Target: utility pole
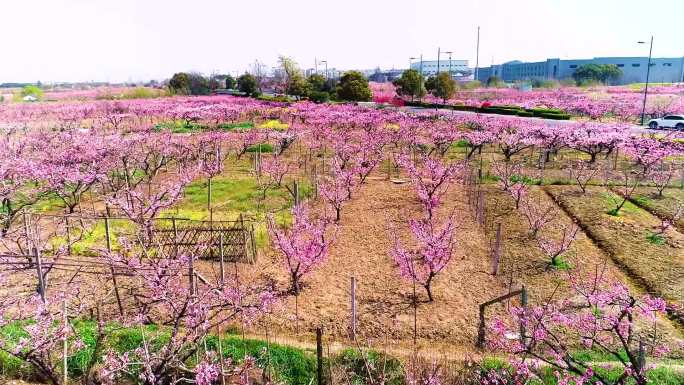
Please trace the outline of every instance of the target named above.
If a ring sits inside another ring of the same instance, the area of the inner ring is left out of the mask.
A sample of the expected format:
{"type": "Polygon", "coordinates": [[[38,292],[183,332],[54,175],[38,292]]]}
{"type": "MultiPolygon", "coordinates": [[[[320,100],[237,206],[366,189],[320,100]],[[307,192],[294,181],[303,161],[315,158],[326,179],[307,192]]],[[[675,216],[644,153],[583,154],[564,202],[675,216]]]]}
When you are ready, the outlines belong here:
{"type": "Polygon", "coordinates": [[[453,78],[452,71],[452,56],[452,51],[448,51],[444,53],[447,53],[449,56],[449,70],[448,68],[450,78],[453,78]]]}
{"type": "MultiPolygon", "coordinates": [[[[650,70],[652,53],[653,43],[653,36],[651,36],[650,43],[649,54],[648,58],[647,67],[646,81],[643,100],[641,118],[641,125],[644,125],[645,116],[645,112],[647,96],[649,83],[650,70]]],[[[645,44],[645,42],[639,40],[638,44],[645,44]]]]}
{"type": "Polygon", "coordinates": [[[420,58],[420,90],[422,93],[423,83],[423,56],[421,53],[420,58]]]}
{"type": "Polygon", "coordinates": [[[437,66],[437,70],[436,74],[439,74],[440,72],[440,59],[441,49],[442,48],[438,47],[438,53],[437,66]]]}
{"type": "Polygon", "coordinates": [[[474,76],[474,80],[480,80],[478,79],[479,71],[479,50],[480,30],[480,26],[478,26],[477,29],[477,33],[476,52],[476,63],[474,76]]]}

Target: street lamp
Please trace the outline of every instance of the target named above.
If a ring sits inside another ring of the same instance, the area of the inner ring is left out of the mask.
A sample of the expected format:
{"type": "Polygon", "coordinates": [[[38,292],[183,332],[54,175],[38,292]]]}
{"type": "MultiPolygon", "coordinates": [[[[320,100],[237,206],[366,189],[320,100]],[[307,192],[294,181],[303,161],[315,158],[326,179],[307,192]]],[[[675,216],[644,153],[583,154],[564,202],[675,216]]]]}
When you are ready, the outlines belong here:
{"type": "Polygon", "coordinates": [[[325,77],[327,81],[328,79],[328,71],[327,60],[322,60],[318,62],[321,63],[325,63],[325,77]]]}
{"type": "Polygon", "coordinates": [[[418,59],[417,57],[410,57],[409,60],[409,69],[411,69],[412,63],[412,61],[418,59]]]}
{"type": "Polygon", "coordinates": [[[440,70],[440,59],[441,49],[442,48],[438,47],[438,51],[437,66],[437,74],[439,74],[440,70]]]}
{"type": "Polygon", "coordinates": [[[453,52],[451,51],[446,51],[445,53],[449,55],[449,76],[452,77],[452,72],[451,68],[452,62],[452,56],[451,56],[453,52]]]}
{"type": "MultiPolygon", "coordinates": [[[[419,80],[420,82],[420,88],[422,91],[423,83],[423,60],[422,55],[423,57],[422,53],[419,58],[420,60],[419,70],[420,74],[419,80]]],[[[409,69],[411,69],[412,60],[419,59],[415,57],[410,57],[409,60],[409,69]]]]}
{"type": "MultiPolygon", "coordinates": [[[[652,54],[653,40],[653,36],[651,36],[650,43],[649,54],[648,58],[647,67],[646,81],[643,100],[641,118],[641,125],[644,126],[645,115],[645,111],[647,96],[649,81],[651,61],[652,54]]],[[[637,44],[646,44],[646,41],[638,41],[637,44]]]]}

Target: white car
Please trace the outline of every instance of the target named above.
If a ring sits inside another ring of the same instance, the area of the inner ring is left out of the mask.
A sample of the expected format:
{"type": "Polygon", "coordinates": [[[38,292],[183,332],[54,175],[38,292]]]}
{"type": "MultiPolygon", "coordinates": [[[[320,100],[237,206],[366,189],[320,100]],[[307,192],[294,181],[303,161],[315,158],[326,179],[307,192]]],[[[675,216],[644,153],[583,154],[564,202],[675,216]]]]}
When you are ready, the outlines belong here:
{"type": "Polygon", "coordinates": [[[650,129],[671,128],[684,131],[684,115],[667,115],[662,118],[657,119],[653,119],[649,121],[648,126],[650,129]]]}

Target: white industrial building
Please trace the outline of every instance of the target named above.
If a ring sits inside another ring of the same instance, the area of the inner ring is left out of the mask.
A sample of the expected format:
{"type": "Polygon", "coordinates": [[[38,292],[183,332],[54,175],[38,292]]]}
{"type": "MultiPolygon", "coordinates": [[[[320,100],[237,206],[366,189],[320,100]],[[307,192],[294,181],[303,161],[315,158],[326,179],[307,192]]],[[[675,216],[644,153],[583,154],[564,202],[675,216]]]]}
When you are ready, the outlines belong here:
{"type": "Polygon", "coordinates": [[[470,75],[473,71],[468,66],[468,60],[453,60],[446,59],[442,60],[423,60],[422,62],[419,60],[415,60],[411,62],[411,68],[420,72],[422,67],[422,74],[427,77],[433,76],[438,72],[448,72],[450,71],[453,77],[461,77],[470,75]]]}

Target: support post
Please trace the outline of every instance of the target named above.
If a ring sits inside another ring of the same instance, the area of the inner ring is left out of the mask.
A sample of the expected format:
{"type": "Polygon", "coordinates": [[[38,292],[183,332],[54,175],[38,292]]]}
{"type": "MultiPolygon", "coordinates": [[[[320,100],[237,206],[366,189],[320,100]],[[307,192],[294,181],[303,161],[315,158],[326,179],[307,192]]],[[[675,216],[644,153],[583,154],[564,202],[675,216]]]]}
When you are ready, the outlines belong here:
{"type": "Polygon", "coordinates": [[[299,205],[299,186],[297,181],[295,179],[293,187],[294,203],[295,207],[299,205]]]}
{"type": "MultiPolygon", "coordinates": [[[[110,261],[110,270],[113,282],[115,295],[117,302],[119,313],[122,317],[124,314],[123,307],[119,292],[118,287],[115,271],[113,266],[110,261]]],[[[109,217],[104,217],[105,225],[105,232],[107,251],[111,252],[112,248],[111,243],[110,227],[109,222],[109,217]]]]}
{"type": "Polygon", "coordinates": [[[322,333],[322,328],[318,327],[316,330],[317,360],[317,385],[324,385],[323,372],[323,356],[322,333]]]}
{"type": "Polygon", "coordinates": [[[481,304],[480,306],[479,304],[479,314],[478,333],[476,343],[476,347],[480,348],[484,345],[485,337],[485,306],[481,304]]]}
{"type": "Polygon", "coordinates": [[[24,209],[23,215],[24,225],[25,237],[25,241],[26,253],[29,257],[31,264],[33,261],[31,257],[32,253],[31,247],[31,243],[30,238],[31,240],[30,232],[29,227],[30,229],[29,219],[30,221],[30,216],[24,209]]]}
{"type": "Polygon", "coordinates": [[[226,385],[225,378],[225,373],[224,360],[222,344],[221,331],[220,323],[217,326],[217,331],[218,349],[219,357],[220,371],[221,385],[226,385]]]}
{"type": "Polygon", "coordinates": [[[36,259],[36,265],[38,280],[38,288],[39,294],[43,302],[45,302],[45,296],[46,292],[43,272],[42,265],[42,259],[40,249],[37,243],[34,238],[34,252],[36,259]]]}
{"type": "Polygon", "coordinates": [[[356,342],[356,323],[357,319],[356,310],[356,280],[355,276],[351,276],[351,290],[350,288],[351,293],[351,340],[356,342]]]}
{"type": "MultiPolygon", "coordinates": [[[[523,285],[521,289],[520,295],[521,297],[521,305],[524,311],[526,309],[528,302],[528,296],[527,291],[525,286],[523,285]]],[[[525,327],[523,323],[521,323],[520,326],[520,339],[522,344],[525,345],[526,341],[525,340],[525,331],[526,333],[525,327]]]]}
{"type": "Polygon", "coordinates": [[[71,239],[70,232],[69,215],[65,216],[66,238],[67,238],[67,251],[70,256],[72,252],[71,239]]]}
{"type": "Polygon", "coordinates": [[[221,288],[223,288],[225,283],[225,274],[224,253],[224,236],[223,232],[221,232],[219,238],[219,243],[220,265],[220,280],[221,288]]]}
{"type": "Polygon", "coordinates": [[[68,345],[67,336],[68,324],[67,307],[67,303],[65,299],[63,302],[63,320],[64,326],[63,324],[64,329],[63,346],[63,384],[66,385],[68,382],[68,345]]]}
{"type": "Polygon", "coordinates": [[[496,229],[496,238],[493,252],[492,261],[492,275],[496,276],[498,273],[500,257],[502,236],[501,231],[502,224],[498,221],[496,229]]]}

